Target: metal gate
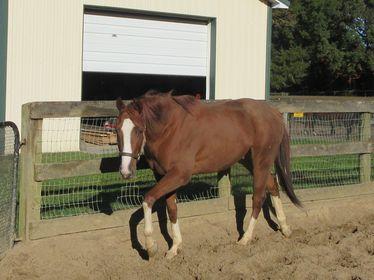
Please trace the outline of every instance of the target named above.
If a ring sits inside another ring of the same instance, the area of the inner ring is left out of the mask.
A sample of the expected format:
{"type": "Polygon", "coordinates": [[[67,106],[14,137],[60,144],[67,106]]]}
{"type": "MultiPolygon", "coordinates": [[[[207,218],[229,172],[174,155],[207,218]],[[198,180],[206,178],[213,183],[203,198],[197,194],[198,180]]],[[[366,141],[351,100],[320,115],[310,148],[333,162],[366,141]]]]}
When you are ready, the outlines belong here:
{"type": "Polygon", "coordinates": [[[15,235],[15,225],[17,194],[17,180],[19,152],[19,132],[17,126],[12,122],[0,122],[0,258],[4,255],[7,250],[13,246],[15,235]]]}

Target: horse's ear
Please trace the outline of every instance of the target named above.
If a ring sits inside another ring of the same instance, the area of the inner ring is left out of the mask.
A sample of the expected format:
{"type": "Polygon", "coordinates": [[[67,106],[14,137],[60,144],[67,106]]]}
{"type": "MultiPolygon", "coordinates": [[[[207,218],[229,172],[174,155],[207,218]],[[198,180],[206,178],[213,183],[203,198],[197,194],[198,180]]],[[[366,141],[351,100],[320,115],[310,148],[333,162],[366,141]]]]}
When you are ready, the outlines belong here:
{"type": "Polygon", "coordinates": [[[133,101],[134,107],[136,110],[137,111],[140,113],[141,113],[143,108],[142,103],[138,100],[134,98],[133,101]]]}
{"type": "Polygon", "coordinates": [[[176,92],[174,91],[176,90],[172,89],[166,93],[166,95],[171,96],[176,92]]]}
{"type": "Polygon", "coordinates": [[[133,101],[128,108],[129,108],[128,113],[135,126],[139,128],[143,131],[145,130],[145,126],[144,119],[142,113],[143,106],[142,102],[137,99],[133,99],[133,101]]]}
{"type": "Polygon", "coordinates": [[[116,101],[116,105],[118,110],[121,111],[122,111],[122,110],[125,106],[125,105],[122,100],[121,97],[118,97],[116,101]]]}

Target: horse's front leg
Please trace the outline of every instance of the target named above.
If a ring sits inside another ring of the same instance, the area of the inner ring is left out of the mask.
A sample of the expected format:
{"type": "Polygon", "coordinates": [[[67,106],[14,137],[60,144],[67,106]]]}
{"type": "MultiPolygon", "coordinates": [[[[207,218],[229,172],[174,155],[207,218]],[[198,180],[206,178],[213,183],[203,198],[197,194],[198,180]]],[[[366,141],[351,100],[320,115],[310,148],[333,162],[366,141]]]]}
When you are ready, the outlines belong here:
{"type": "Polygon", "coordinates": [[[168,213],[171,224],[172,238],[173,242],[172,246],[166,254],[166,258],[170,259],[177,255],[179,249],[182,242],[182,238],[177,217],[176,191],[175,193],[174,191],[173,193],[167,196],[166,199],[168,213]]]}
{"type": "Polygon", "coordinates": [[[152,236],[153,231],[152,220],[152,207],[148,206],[148,203],[144,201],[142,205],[143,205],[144,217],[144,229],[145,241],[146,249],[148,253],[148,256],[151,257],[155,255],[158,249],[157,244],[154,240],[152,236]]]}
{"type": "MultiPolygon", "coordinates": [[[[146,194],[143,204],[144,216],[144,225],[145,243],[149,258],[155,255],[157,251],[157,245],[152,236],[153,232],[152,219],[152,208],[155,202],[161,197],[174,191],[181,186],[187,184],[191,176],[191,173],[178,168],[174,168],[168,172],[165,176],[161,178],[159,182],[146,194]]],[[[174,223],[175,233],[179,230],[178,224],[174,223]]]]}

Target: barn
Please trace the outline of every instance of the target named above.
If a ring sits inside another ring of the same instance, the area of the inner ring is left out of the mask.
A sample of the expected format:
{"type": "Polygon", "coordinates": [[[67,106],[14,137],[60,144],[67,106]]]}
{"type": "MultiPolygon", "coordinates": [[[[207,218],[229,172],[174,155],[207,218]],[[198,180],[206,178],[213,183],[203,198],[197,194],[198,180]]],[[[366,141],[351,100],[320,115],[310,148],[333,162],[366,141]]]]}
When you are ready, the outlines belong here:
{"type": "Polygon", "coordinates": [[[126,99],[138,96],[151,88],[166,90],[174,89],[178,92],[198,94],[207,99],[216,99],[249,97],[263,100],[269,92],[270,40],[271,36],[271,17],[273,8],[288,8],[289,0],[185,0],[181,1],[169,0],[79,0],[60,1],[54,0],[2,0],[0,5],[0,32],[0,120],[11,120],[20,126],[21,118],[21,104],[34,101],[59,101],[108,100],[121,96],[126,99]]]}

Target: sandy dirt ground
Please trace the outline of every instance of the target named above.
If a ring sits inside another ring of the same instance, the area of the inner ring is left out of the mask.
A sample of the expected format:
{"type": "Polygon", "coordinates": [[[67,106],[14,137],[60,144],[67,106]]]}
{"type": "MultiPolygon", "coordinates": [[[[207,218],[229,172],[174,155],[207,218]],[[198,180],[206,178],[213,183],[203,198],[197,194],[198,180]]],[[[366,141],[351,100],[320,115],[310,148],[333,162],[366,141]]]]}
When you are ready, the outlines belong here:
{"type": "MultiPolygon", "coordinates": [[[[143,260],[141,250],[135,250],[127,227],[61,236],[18,244],[6,254],[5,258],[0,263],[0,279],[77,279],[81,280],[88,279],[374,279],[374,197],[364,196],[356,199],[342,199],[334,201],[318,201],[305,206],[315,209],[307,215],[292,207],[286,208],[289,222],[293,230],[292,236],[287,239],[271,228],[262,216],[255,230],[255,239],[245,247],[235,244],[238,235],[235,211],[222,214],[214,214],[202,217],[187,218],[180,221],[183,238],[183,248],[179,255],[171,260],[164,259],[164,254],[169,246],[160,232],[158,224],[155,224],[155,236],[158,241],[159,251],[155,258],[148,260],[143,260]]],[[[138,228],[139,241],[143,243],[142,224],[138,228]]],[[[248,216],[244,222],[245,227],[248,222],[248,216]]]]}

